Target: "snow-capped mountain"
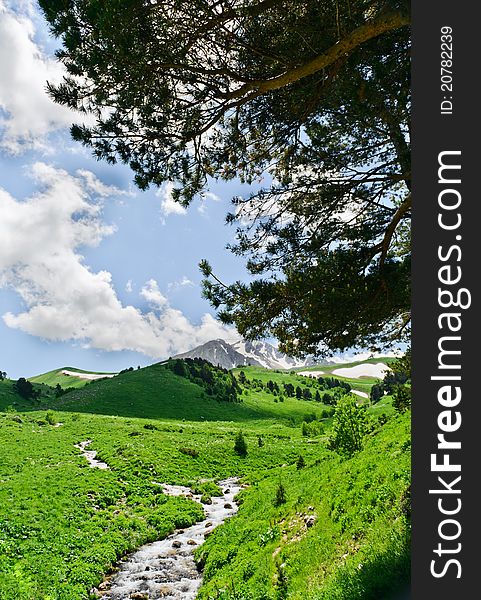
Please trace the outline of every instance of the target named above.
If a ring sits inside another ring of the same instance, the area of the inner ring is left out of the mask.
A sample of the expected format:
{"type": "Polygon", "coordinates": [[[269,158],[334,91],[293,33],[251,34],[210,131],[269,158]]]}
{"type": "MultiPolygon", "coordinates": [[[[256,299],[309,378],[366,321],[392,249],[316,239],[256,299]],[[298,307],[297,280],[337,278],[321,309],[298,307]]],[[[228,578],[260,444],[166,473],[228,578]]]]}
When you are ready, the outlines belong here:
{"type": "Polygon", "coordinates": [[[267,342],[255,341],[253,342],[241,340],[233,343],[229,343],[224,340],[219,339],[210,341],[187,352],[178,355],[173,358],[201,358],[221,367],[229,369],[239,366],[260,366],[269,369],[288,369],[299,367],[311,366],[315,364],[326,364],[327,361],[322,362],[311,358],[307,358],[303,360],[292,358],[280,352],[273,346],[267,342]]]}

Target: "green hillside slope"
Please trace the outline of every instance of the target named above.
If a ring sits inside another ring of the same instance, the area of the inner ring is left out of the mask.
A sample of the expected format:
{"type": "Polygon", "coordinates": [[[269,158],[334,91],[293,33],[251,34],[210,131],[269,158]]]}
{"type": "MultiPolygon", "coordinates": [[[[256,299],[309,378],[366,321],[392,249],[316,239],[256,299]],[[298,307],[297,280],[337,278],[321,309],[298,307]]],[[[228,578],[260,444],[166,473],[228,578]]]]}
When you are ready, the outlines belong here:
{"type": "Polygon", "coordinates": [[[251,486],[242,493],[242,508],[238,516],[213,534],[197,552],[197,560],[204,568],[205,579],[198,600],[218,600],[288,598],[292,600],[383,600],[394,591],[403,589],[409,580],[410,563],[410,414],[394,416],[385,426],[376,429],[366,440],[364,449],[347,460],[320,447],[316,456],[306,460],[306,466],[300,470],[293,464],[249,476],[251,486]],[[284,487],[285,503],[275,502],[280,483],[284,487]]]}
{"type": "Polygon", "coordinates": [[[11,410],[36,410],[40,405],[44,404],[54,398],[54,390],[48,386],[43,384],[34,384],[33,386],[39,397],[35,399],[26,399],[18,394],[14,387],[15,381],[8,379],[0,380],[0,411],[11,410]]]}
{"type": "Polygon", "coordinates": [[[8,407],[17,405],[23,407],[26,403],[14,389],[13,386],[13,380],[5,379],[0,381],[0,410],[4,410],[8,407]]]}
{"type": "Polygon", "coordinates": [[[294,399],[288,399],[281,403],[276,403],[273,396],[260,392],[241,396],[242,403],[219,402],[208,395],[200,386],[174,374],[163,365],[157,364],[142,369],[127,372],[110,379],[95,381],[68,393],[57,400],[49,401],[45,408],[86,413],[160,419],[184,419],[192,421],[210,421],[214,420],[233,421],[263,420],[268,419],[293,421],[298,424],[307,418],[321,418],[323,411],[327,408],[323,404],[294,399]]]}
{"type": "Polygon", "coordinates": [[[62,367],[62,368],[50,371],[33,377],[29,377],[29,380],[33,383],[42,383],[54,387],[58,384],[65,389],[69,387],[80,388],[89,383],[89,379],[82,379],[74,376],[64,375],[62,371],[67,370],[72,372],[102,375],[110,375],[113,373],[107,373],[83,370],[72,367],[62,367]]]}

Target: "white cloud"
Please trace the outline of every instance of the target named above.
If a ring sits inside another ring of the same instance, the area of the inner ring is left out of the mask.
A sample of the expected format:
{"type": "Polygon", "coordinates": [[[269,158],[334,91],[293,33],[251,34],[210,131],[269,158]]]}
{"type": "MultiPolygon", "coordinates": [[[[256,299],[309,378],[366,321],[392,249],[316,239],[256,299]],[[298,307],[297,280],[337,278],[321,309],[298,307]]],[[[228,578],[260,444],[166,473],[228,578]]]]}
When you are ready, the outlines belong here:
{"type": "Polygon", "coordinates": [[[201,197],[201,202],[197,209],[200,214],[203,215],[206,213],[206,202],[209,200],[216,202],[221,202],[221,198],[219,196],[214,193],[210,192],[204,192],[201,197]]]}
{"type": "Polygon", "coordinates": [[[178,290],[180,288],[190,287],[194,287],[195,283],[189,279],[189,278],[184,275],[179,281],[171,282],[168,284],[167,288],[169,292],[174,290],[178,290]]]}
{"type": "Polygon", "coordinates": [[[0,0],[0,130],[1,134],[0,148],[12,153],[18,153],[27,148],[37,148],[46,149],[44,141],[45,135],[51,131],[70,126],[72,122],[79,119],[79,115],[66,107],[54,103],[46,93],[46,82],[59,83],[64,73],[64,68],[56,59],[45,55],[34,40],[35,31],[31,3],[19,3],[15,12],[6,4],[0,0]]]}
{"type": "Polygon", "coordinates": [[[126,292],[128,293],[132,293],[133,289],[133,283],[131,279],[129,279],[126,284],[125,289],[126,292]]]}
{"type": "Polygon", "coordinates": [[[114,232],[114,228],[102,222],[101,205],[92,201],[89,195],[88,178],[70,175],[66,172],[38,162],[31,169],[40,191],[24,201],[19,201],[0,187],[0,285],[12,288],[22,297],[24,308],[16,314],[10,312],[3,315],[3,320],[8,326],[48,340],[69,341],[108,351],[129,350],[141,352],[152,358],[164,358],[215,338],[238,339],[235,331],[222,325],[207,313],[198,325],[192,324],[180,310],[170,307],[155,280],[149,280],[141,290],[142,297],[149,302],[151,308],[146,313],[131,305],[123,306],[113,288],[111,274],[104,270],[93,272],[86,264],[80,252],[82,246],[96,246],[107,236],[114,232]]]}
{"type": "Polygon", "coordinates": [[[173,214],[178,215],[185,215],[187,212],[186,208],[174,200],[172,196],[172,192],[174,188],[173,184],[169,182],[163,185],[156,193],[161,199],[160,211],[162,216],[161,219],[165,225],[165,217],[169,216],[173,214]]]}
{"type": "Polygon", "coordinates": [[[90,192],[100,197],[105,198],[114,195],[131,195],[131,193],[120,189],[112,185],[106,185],[101,181],[90,171],[83,169],[77,169],[76,174],[84,179],[86,189],[90,192]]]}
{"type": "Polygon", "coordinates": [[[157,281],[153,279],[150,279],[141,290],[140,294],[152,307],[157,308],[161,308],[166,306],[168,302],[166,297],[162,294],[159,288],[157,281]]]}

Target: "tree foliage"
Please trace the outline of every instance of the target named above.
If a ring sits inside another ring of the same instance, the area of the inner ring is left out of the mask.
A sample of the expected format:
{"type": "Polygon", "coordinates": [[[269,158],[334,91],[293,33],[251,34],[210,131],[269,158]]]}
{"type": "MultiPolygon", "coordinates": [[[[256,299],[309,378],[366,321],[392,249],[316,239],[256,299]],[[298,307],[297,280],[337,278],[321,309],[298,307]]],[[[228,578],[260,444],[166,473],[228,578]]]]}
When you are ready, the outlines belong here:
{"type": "Polygon", "coordinates": [[[384,389],[382,384],[375,384],[371,387],[370,394],[370,399],[372,404],[376,403],[383,397],[384,393],[384,389]]]}
{"type": "MultiPolygon", "coordinates": [[[[390,387],[390,392],[393,397],[393,405],[396,410],[401,413],[411,408],[412,395],[411,390],[411,348],[408,348],[404,355],[400,357],[391,364],[393,378],[388,379],[388,384],[390,387]]],[[[388,376],[389,372],[384,379],[388,376]]]]}
{"type": "Polygon", "coordinates": [[[240,430],[236,435],[235,439],[234,448],[235,453],[242,457],[246,457],[248,452],[247,443],[243,434],[240,430]]]}
{"type": "Polygon", "coordinates": [[[332,428],[329,443],[331,448],[344,455],[349,456],[362,449],[364,436],[367,431],[367,421],[365,408],[358,405],[354,397],[349,395],[342,398],[338,403],[334,415],[332,428]]]}
{"type": "Polygon", "coordinates": [[[204,359],[198,358],[170,359],[165,366],[177,375],[188,379],[205,389],[208,394],[221,401],[236,402],[242,402],[240,395],[241,390],[234,375],[225,369],[213,365],[204,359]]]}
{"type": "Polygon", "coordinates": [[[305,459],[304,459],[303,455],[299,455],[299,456],[296,462],[296,466],[297,470],[299,470],[305,467],[306,465],[305,459]]]}
{"type": "Polygon", "coordinates": [[[406,225],[410,216],[409,85],[409,8],[404,0],[364,0],[332,2],[324,0],[108,0],[40,0],[53,32],[63,40],[58,56],[69,73],[63,84],[48,87],[56,101],[94,116],[96,123],[72,128],[73,137],[90,147],[99,159],[128,163],[140,188],[176,181],[174,199],[186,204],[205,191],[211,178],[239,178],[246,183],[263,182],[248,198],[237,198],[228,221],[237,224],[237,242],[231,249],[246,259],[252,282],[221,282],[207,262],[203,262],[204,292],[225,323],[234,323],[244,337],[254,339],[269,335],[279,338],[281,350],[298,355],[367,344],[388,343],[406,332],[409,321],[409,232],[406,225]]]}
{"type": "Polygon", "coordinates": [[[385,393],[393,396],[393,405],[399,412],[403,412],[409,408],[411,404],[411,389],[410,385],[411,375],[411,350],[409,347],[405,353],[390,364],[390,368],[380,383],[372,386],[370,396],[371,402],[375,403],[380,400],[385,393]]]}
{"type": "Polygon", "coordinates": [[[28,400],[31,399],[37,399],[40,393],[34,387],[31,382],[24,378],[25,377],[20,377],[13,385],[15,391],[23,398],[28,400]]]}
{"type": "Polygon", "coordinates": [[[393,406],[397,412],[402,413],[409,409],[411,406],[412,395],[411,392],[411,385],[398,385],[400,384],[394,386],[392,393],[393,399],[393,406]]]}

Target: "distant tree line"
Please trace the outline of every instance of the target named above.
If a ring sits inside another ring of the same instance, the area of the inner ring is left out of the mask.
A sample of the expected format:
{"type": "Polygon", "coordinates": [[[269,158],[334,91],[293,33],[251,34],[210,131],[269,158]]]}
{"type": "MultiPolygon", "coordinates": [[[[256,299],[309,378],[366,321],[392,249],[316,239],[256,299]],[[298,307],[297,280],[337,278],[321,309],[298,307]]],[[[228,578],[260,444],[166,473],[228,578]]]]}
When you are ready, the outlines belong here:
{"type": "Polygon", "coordinates": [[[261,379],[255,378],[249,380],[246,376],[245,372],[241,370],[237,376],[239,384],[247,388],[267,392],[279,397],[281,401],[286,397],[302,400],[321,402],[324,404],[334,406],[340,398],[351,390],[349,383],[330,377],[320,378],[314,379],[306,378],[306,386],[296,385],[290,382],[282,384],[282,388],[276,381],[270,380],[264,383],[261,379]]]}
{"type": "Polygon", "coordinates": [[[405,354],[390,365],[391,370],[387,372],[382,382],[378,384],[373,385],[371,389],[370,399],[373,404],[377,402],[386,394],[392,395],[394,408],[399,412],[403,412],[411,406],[411,352],[409,348],[405,354]]]}
{"type": "Polygon", "coordinates": [[[75,388],[74,387],[62,388],[60,384],[58,382],[55,387],[55,397],[58,398],[62,396],[75,390],[75,388]]]}
{"type": "Polygon", "coordinates": [[[131,365],[130,367],[123,369],[117,374],[120,375],[121,375],[125,373],[134,371],[134,369],[131,365]]]}
{"type": "Polygon", "coordinates": [[[220,401],[235,402],[241,402],[241,389],[237,380],[233,374],[229,371],[220,367],[216,366],[201,358],[188,358],[184,359],[171,359],[164,365],[175,374],[185,378],[195,383],[204,389],[208,395],[220,401]]]}
{"type": "Polygon", "coordinates": [[[25,377],[20,377],[13,385],[14,390],[23,398],[27,400],[34,400],[39,398],[40,394],[39,390],[35,389],[31,382],[24,378],[25,377]]]}

